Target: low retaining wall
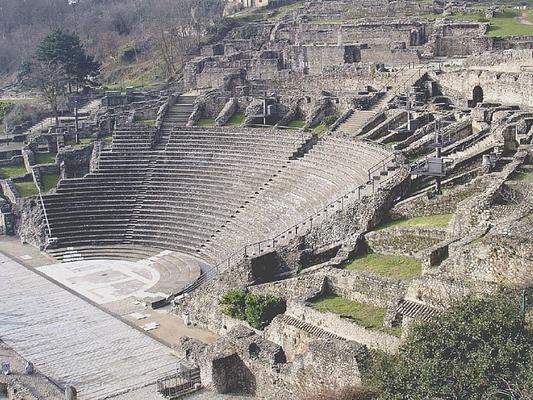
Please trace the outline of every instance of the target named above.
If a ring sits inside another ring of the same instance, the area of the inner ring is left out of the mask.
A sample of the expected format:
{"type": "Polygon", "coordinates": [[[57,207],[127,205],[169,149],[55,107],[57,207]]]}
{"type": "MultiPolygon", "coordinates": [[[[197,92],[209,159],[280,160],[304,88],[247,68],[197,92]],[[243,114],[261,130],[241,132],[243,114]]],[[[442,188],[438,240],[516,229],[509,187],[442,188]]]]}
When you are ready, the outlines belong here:
{"type": "Polygon", "coordinates": [[[404,227],[396,228],[392,227],[383,230],[375,231],[369,233],[365,235],[368,245],[373,252],[387,254],[392,254],[408,256],[417,256],[419,252],[432,247],[447,238],[447,231],[443,228],[404,227]]]}
{"type": "Polygon", "coordinates": [[[328,289],[334,294],[354,301],[366,303],[385,308],[390,305],[395,303],[399,299],[403,298],[407,290],[408,286],[407,282],[381,276],[363,271],[353,271],[334,269],[329,269],[326,274],[326,278],[328,289]]]}
{"type": "Polygon", "coordinates": [[[305,305],[305,303],[292,301],[287,303],[287,309],[286,314],[336,334],[349,340],[354,341],[372,348],[389,352],[397,352],[400,344],[400,338],[385,333],[372,330],[363,327],[334,313],[324,313],[305,305]]]}

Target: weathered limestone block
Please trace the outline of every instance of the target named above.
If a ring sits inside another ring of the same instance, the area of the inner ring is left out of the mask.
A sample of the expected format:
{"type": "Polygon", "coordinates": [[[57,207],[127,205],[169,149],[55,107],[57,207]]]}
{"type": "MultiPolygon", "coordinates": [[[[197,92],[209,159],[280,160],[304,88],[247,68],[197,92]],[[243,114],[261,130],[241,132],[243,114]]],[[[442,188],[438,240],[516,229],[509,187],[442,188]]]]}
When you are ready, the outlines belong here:
{"type": "Polygon", "coordinates": [[[227,122],[233,115],[237,110],[238,106],[238,101],[234,98],[230,98],[224,106],[223,108],[218,115],[215,120],[216,125],[218,126],[222,126],[226,124],[227,122]]]}
{"type": "Polygon", "coordinates": [[[77,178],[82,177],[90,172],[91,164],[95,163],[93,156],[95,157],[100,154],[95,154],[93,150],[95,145],[94,142],[80,148],[63,148],[57,155],[56,163],[63,166],[63,178],[77,178]]]}
{"type": "Polygon", "coordinates": [[[258,115],[263,114],[264,110],[264,106],[263,101],[256,99],[254,99],[248,106],[245,111],[245,120],[243,124],[244,126],[248,126],[254,123],[255,118],[254,116],[258,115]]]}
{"type": "Polygon", "coordinates": [[[361,385],[361,373],[358,364],[358,360],[361,355],[361,346],[355,343],[351,342],[336,340],[326,340],[322,339],[309,342],[308,351],[296,358],[291,369],[291,375],[297,388],[299,393],[314,393],[328,388],[333,389],[361,385]]]}
{"type": "Polygon", "coordinates": [[[308,114],[306,118],[306,122],[303,129],[308,129],[318,124],[322,121],[324,117],[333,113],[334,109],[333,105],[330,99],[324,97],[320,99],[315,102],[312,109],[308,114]]]}
{"type": "Polygon", "coordinates": [[[19,199],[15,208],[14,211],[17,216],[17,220],[16,231],[22,242],[31,244],[41,249],[44,249],[47,235],[46,226],[40,203],[37,198],[31,198],[19,199]]]}

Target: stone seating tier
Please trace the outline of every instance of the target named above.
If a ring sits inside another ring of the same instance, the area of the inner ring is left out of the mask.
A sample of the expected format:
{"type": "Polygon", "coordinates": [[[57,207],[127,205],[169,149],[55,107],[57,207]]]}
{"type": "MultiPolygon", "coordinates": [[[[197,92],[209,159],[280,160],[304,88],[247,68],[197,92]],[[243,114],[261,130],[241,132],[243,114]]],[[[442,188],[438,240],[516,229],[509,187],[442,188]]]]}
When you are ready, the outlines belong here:
{"type": "Polygon", "coordinates": [[[150,248],[167,249],[200,256],[209,263],[218,263],[246,244],[274,237],[322,209],[348,191],[368,183],[368,168],[391,155],[386,149],[361,141],[330,137],[321,138],[303,157],[291,159],[303,142],[294,133],[269,131],[221,132],[214,130],[174,129],[169,132],[165,146],[153,145],[150,132],[140,132],[128,127],[115,136],[117,145],[101,153],[97,169],[82,178],[61,180],[56,193],[43,196],[53,236],[58,238],[57,247],[64,249],[68,247],[85,248],[89,257],[98,257],[99,252],[89,250],[96,247],[111,248],[118,246],[146,246],[150,248]]]}

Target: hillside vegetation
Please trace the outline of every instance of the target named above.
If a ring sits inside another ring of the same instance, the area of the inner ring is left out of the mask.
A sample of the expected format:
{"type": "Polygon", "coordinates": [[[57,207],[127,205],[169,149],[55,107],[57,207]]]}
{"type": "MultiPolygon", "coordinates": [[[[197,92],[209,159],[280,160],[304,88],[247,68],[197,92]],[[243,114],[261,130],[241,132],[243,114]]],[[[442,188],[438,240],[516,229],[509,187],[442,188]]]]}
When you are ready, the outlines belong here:
{"type": "Polygon", "coordinates": [[[223,0],[18,0],[2,0],[0,7],[0,79],[5,80],[14,76],[22,63],[29,59],[35,51],[36,44],[52,31],[59,29],[76,33],[89,53],[95,55],[96,59],[103,64],[103,81],[107,84],[122,83],[126,84],[130,81],[146,84],[156,81],[161,81],[174,74],[179,70],[189,49],[196,46],[221,16],[223,11],[223,0]]]}

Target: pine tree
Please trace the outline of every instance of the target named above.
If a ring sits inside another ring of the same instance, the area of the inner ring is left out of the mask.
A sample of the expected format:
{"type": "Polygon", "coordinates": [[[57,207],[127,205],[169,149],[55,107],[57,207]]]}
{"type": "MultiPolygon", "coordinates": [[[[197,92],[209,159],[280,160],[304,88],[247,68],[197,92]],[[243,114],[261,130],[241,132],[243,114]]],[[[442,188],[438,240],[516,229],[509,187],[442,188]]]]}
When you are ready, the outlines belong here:
{"type": "Polygon", "coordinates": [[[79,37],[75,34],[62,31],[58,29],[46,36],[38,46],[36,52],[36,57],[37,61],[47,63],[52,63],[61,67],[65,71],[70,93],[73,82],[77,85],[97,76],[99,72],[100,64],[94,58],[86,53],[82,45],[79,37]]]}

